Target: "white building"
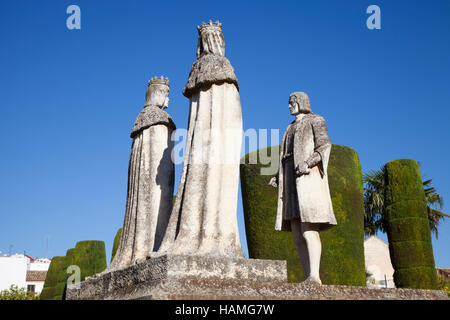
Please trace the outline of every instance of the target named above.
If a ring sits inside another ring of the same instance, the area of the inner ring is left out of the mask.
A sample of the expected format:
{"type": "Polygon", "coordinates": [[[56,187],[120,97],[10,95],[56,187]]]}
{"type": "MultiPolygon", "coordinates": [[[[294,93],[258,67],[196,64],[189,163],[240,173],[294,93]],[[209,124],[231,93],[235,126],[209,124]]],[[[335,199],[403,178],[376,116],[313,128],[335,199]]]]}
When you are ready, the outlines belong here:
{"type": "Polygon", "coordinates": [[[29,260],[26,256],[15,254],[17,255],[5,256],[0,256],[0,291],[9,289],[12,285],[16,285],[20,288],[26,287],[26,274],[28,266],[29,260]]]}
{"type": "Polygon", "coordinates": [[[368,286],[378,288],[395,288],[395,286],[393,278],[394,270],[391,262],[388,244],[375,236],[371,236],[364,240],[365,267],[367,272],[371,274],[368,282],[368,286]]]}
{"type": "Polygon", "coordinates": [[[34,259],[26,255],[18,254],[9,256],[0,256],[0,291],[9,289],[11,285],[15,285],[20,288],[25,288],[26,290],[35,294],[40,294],[43,288],[47,271],[50,265],[51,259],[34,259]]]}

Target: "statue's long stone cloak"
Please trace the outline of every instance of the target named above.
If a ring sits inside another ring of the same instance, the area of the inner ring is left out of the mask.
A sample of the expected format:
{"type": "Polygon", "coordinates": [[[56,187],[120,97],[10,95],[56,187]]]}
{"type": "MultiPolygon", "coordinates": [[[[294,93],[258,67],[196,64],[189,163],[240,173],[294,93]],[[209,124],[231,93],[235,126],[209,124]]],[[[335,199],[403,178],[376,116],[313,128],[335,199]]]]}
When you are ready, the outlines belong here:
{"type": "Polygon", "coordinates": [[[302,222],[315,223],[322,231],[337,224],[333,210],[328,183],[327,169],[331,148],[331,144],[324,119],[320,115],[302,114],[300,118],[289,125],[283,137],[280,152],[278,188],[278,203],[275,230],[291,231],[290,219],[299,217],[302,222]],[[312,168],[310,173],[296,178],[295,168],[306,161],[310,162],[312,168]]]}
{"type": "Polygon", "coordinates": [[[219,55],[207,54],[200,57],[193,65],[183,94],[190,99],[190,112],[184,161],[181,177],[168,228],[162,244],[159,253],[211,255],[238,257],[243,257],[239,236],[237,221],[237,207],[239,164],[242,136],[242,116],[238,84],[233,68],[227,58],[219,55]]]}
{"type": "Polygon", "coordinates": [[[130,156],[128,174],[128,184],[126,209],[121,239],[115,256],[107,271],[126,267],[135,263],[139,260],[144,259],[152,252],[158,249],[167,226],[171,211],[174,185],[174,164],[171,158],[173,148],[172,133],[176,128],[169,114],[155,106],[149,105],[144,108],[137,117],[130,135],[133,139],[130,156]]]}

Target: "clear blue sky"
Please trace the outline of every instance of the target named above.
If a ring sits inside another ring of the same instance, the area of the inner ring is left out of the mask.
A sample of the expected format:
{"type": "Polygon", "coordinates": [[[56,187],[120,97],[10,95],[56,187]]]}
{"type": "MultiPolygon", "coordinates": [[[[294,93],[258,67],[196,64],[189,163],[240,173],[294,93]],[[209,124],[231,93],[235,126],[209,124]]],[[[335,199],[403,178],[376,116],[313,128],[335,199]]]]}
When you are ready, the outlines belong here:
{"type": "MultiPolygon", "coordinates": [[[[325,117],[333,143],[350,146],[359,153],[363,171],[378,168],[388,161],[400,158],[412,158],[420,161],[423,174],[430,178],[444,199],[450,201],[450,172],[448,168],[450,132],[448,125],[450,118],[450,1],[194,1],[16,1],[8,0],[0,3],[0,250],[8,254],[11,243],[13,252],[26,252],[35,258],[45,256],[45,238],[49,235],[49,256],[62,255],[79,240],[105,240],[109,262],[114,234],[123,222],[126,194],[128,160],[131,142],[129,135],[133,122],[143,106],[147,80],[154,75],[169,76],[171,84],[169,112],[180,129],[187,126],[188,101],[181,93],[195,56],[198,24],[209,19],[222,21],[226,42],[226,55],[233,65],[240,83],[244,128],[266,129],[277,128],[283,131],[292,119],[287,108],[288,95],[295,90],[309,93],[313,111],[325,117]],[[75,3],[81,7],[81,30],[67,30],[66,25],[66,7],[75,3]],[[381,7],[381,30],[368,30],[366,9],[371,3],[381,7]]],[[[441,224],[439,240],[433,242],[437,267],[450,267],[450,220],[441,224]]],[[[238,213],[242,243],[246,247],[240,197],[238,213]]],[[[181,168],[176,166],[177,186],[181,168]]]]}

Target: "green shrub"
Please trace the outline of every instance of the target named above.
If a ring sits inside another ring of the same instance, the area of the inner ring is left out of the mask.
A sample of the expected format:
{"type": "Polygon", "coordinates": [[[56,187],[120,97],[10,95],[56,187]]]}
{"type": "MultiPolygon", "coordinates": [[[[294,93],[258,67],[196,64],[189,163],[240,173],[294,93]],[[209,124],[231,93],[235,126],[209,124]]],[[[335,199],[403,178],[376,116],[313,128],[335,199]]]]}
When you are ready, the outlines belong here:
{"type": "Polygon", "coordinates": [[[450,280],[446,279],[444,276],[440,275],[438,275],[438,289],[441,290],[445,291],[450,298],[450,280]]]}
{"type": "Polygon", "coordinates": [[[43,289],[40,295],[40,300],[51,300],[58,299],[58,300],[62,299],[63,290],[64,286],[60,291],[60,286],[57,284],[65,283],[66,275],[66,267],[65,256],[56,256],[52,258],[46,277],[43,289]]]}
{"type": "Polygon", "coordinates": [[[11,285],[9,289],[0,291],[0,300],[38,300],[39,296],[33,294],[29,294],[25,288],[24,287],[20,288],[16,285],[11,285]]]}
{"type": "Polygon", "coordinates": [[[321,232],[322,247],[321,272],[322,281],[326,284],[339,285],[347,285],[366,286],[364,247],[364,213],[363,190],[362,171],[358,154],[351,148],[344,146],[334,144],[331,151],[328,168],[328,174],[330,193],[332,199],[333,209],[338,225],[328,230],[321,232]]]}
{"type": "MultiPolygon", "coordinates": [[[[320,274],[324,284],[358,285],[365,286],[364,239],[364,219],[362,173],[357,153],[349,147],[333,145],[330,156],[328,170],[330,190],[334,210],[338,225],[321,233],[322,243],[322,254],[320,274]]],[[[260,169],[270,165],[262,165],[260,159],[260,152],[266,153],[270,157],[272,152],[276,153],[275,161],[279,160],[279,146],[262,149],[246,155],[240,167],[241,179],[241,185],[247,241],[250,258],[260,259],[287,260],[289,282],[301,282],[306,278],[301,266],[291,232],[280,232],[274,230],[277,206],[278,190],[268,185],[269,180],[274,176],[260,175],[260,169]],[[257,164],[249,164],[249,159],[257,154],[257,164]]]]}
{"type": "Polygon", "coordinates": [[[76,244],[75,248],[68,249],[66,252],[66,256],[58,256],[53,258],[49,267],[43,289],[40,296],[41,300],[59,300],[64,299],[66,283],[70,274],[67,273],[67,268],[72,265],[77,265],[80,269],[80,281],[83,281],[87,277],[103,271],[106,267],[106,259],[105,246],[103,241],[81,241],[76,244]]]}
{"type": "Polygon", "coordinates": [[[74,252],[74,257],[71,263],[78,266],[81,272],[81,276],[80,280],[83,281],[87,277],[101,272],[106,269],[106,258],[105,245],[103,241],[83,241],[77,242],[74,252]]]}
{"type": "Polygon", "coordinates": [[[120,228],[117,232],[115,237],[114,239],[112,252],[111,261],[112,262],[113,260],[119,245],[121,239],[122,231],[124,229],[120,228]]]}
{"type": "Polygon", "coordinates": [[[388,162],[385,167],[385,215],[391,260],[394,270],[394,283],[399,288],[437,289],[437,280],[427,210],[427,205],[422,181],[418,164],[415,160],[407,159],[401,159],[388,162]]]}

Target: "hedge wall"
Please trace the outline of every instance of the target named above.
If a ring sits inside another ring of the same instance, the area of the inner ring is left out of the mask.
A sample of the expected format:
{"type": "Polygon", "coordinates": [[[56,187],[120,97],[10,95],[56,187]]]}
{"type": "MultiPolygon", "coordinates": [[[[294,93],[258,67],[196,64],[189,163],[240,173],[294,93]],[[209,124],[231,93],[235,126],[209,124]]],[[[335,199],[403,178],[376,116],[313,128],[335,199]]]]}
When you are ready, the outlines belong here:
{"type": "Polygon", "coordinates": [[[106,259],[105,246],[103,241],[81,241],[76,244],[75,248],[72,248],[66,251],[66,256],[59,256],[53,257],[47,274],[43,289],[40,296],[40,299],[45,300],[59,300],[64,299],[65,288],[67,280],[70,275],[65,272],[70,265],[76,265],[80,267],[81,274],[80,277],[80,281],[84,281],[85,277],[93,275],[102,271],[106,268],[106,259]]]}
{"type": "Polygon", "coordinates": [[[437,280],[427,211],[427,207],[422,180],[418,164],[415,160],[407,159],[401,159],[388,162],[385,167],[385,182],[386,186],[385,201],[385,215],[391,260],[394,270],[394,282],[398,288],[437,289],[437,280]]]}
{"type": "Polygon", "coordinates": [[[118,230],[114,239],[112,252],[111,261],[112,262],[118,248],[121,238],[123,228],[118,229],[118,230]]]}
{"type": "Polygon", "coordinates": [[[321,276],[325,284],[366,286],[366,282],[364,248],[364,211],[362,171],[358,154],[352,148],[339,145],[332,146],[328,168],[328,174],[330,191],[334,212],[339,225],[321,233],[322,247],[321,272],[321,276]]]}
{"type": "Polygon", "coordinates": [[[43,290],[40,295],[40,299],[45,300],[61,300],[64,288],[65,280],[66,276],[65,271],[65,256],[56,256],[52,258],[46,277],[43,290]]]}
{"type": "MultiPolygon", "coordinates": [[[[365,286],[364,241],[364,217],[362,174],[357,152],[348,147],[333,144],[328,169],[330,189],[334,211],[339,225],[321,233],[322,245],[322,253],[320,273],[323,284],[365,286]]],[[[241,163],[240,169],[241,177],[241,186],[247,241],[250,258],[263,259],[287,260],[289,282],[300,282],[304,280],[305,276],[299,260],[291,232],[279,232],[274,230],[275,222],[278,190],[266,184],[274,176],[260,175],[260,168],[270,166],[261,164],[259,151],[267,152],[268,157],[275,151],[274,160],[278,164],[279,154],[279,146],[262,149],[246,155],[241,163]],[[257,154],[257,164],[249,164],[249,159],[257,154]]]]}
{"type": "Polygon", "coordinates": [[[72,264],[76,265],[80,267],[81,275],[80,280],[83,281],[87,277],[101,272],[106,269],[106,258],[105,245],[103,241],[81,241],[77,243],[74,252],[74,258],[72,264]]]}

